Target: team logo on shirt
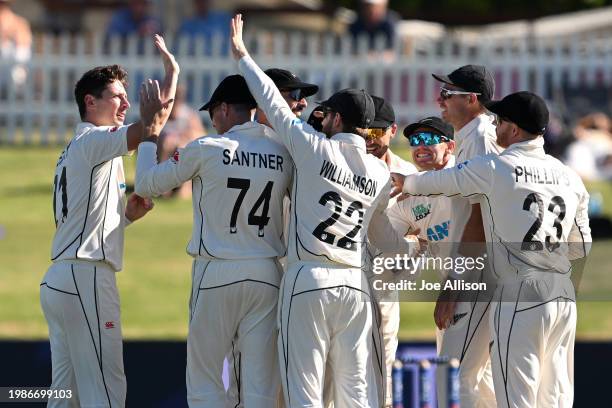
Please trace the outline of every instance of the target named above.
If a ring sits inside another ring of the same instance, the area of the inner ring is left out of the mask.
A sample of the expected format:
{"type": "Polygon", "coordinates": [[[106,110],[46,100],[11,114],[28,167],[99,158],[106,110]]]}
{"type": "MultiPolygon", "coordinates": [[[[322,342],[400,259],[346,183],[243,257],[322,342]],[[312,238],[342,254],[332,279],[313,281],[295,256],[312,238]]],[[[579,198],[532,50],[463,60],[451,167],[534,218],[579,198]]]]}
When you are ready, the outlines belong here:
{"type": "Polygon", "coordinates": [[[180,154],[178,150],[176,150],[173,155],[171,159],[172,162],[176,163],[180,162],[179,161],[180,154]]]}
{"type": "Polygon", "coordinates": [[[109,321],[105,322],[105,328],[107,329],[111,329],[115,328],[114,322],[112,321],[109,321]]]}
{"type": "Polygon", "coordinates": [[[443,240],[449,236],[449,232],[450,220],[426,229],[429,242],[430,241],[439,241],[443,240]]]}
{"type": "Polygon", "coordinates": [[[114,132],[118,130],[118,128],[119,127],[115,126],[111,128],[110,127],[109,132],[114,132]]]}
{"type": "Polygon", "coordinates": [[[412,211],[416,221],[422,220],[423,219],[428,216],[431,212],[431,204],[423,205],[425,204],[420,204],[412,208],[412,211]]]}
{"type": "Polygon", "coordinates": [[[464,162],[457,165],[458,170],[459,169],[463,169],[462,168],[467,166],[469,161],[464,161],[464,162]]]}

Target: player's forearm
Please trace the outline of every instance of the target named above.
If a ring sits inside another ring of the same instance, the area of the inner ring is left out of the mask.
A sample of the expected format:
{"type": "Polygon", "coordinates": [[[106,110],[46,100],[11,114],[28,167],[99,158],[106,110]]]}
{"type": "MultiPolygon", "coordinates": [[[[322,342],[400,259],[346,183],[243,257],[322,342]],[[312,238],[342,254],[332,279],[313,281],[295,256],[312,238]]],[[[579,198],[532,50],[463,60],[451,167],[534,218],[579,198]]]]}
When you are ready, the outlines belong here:
{"type": "MultiPolygon", "coordinates": [[[[160,89],[160,93],[162,101],[174,101],[178,84],[178,80],[180,71],[178,64],[166,67],[165,77],[163,81],[162,85],[160,89]]],[[[171,102],[167,108],[168,114],[172,110],[172,106],[174,102],[171,102]]]]}
{"type": "Polygon", "coordinates": [[[157,146],[153,143],[142,143],[138,148],[138,154],[136,167],[135,190],[134,192],[141,197],[151,197],[158,196],[179,186],[182,184],[171,172],[166,170],[167,166],[157,164],[157,146]]]}
{"type": "Polygon", "coordinates": [[[386,253],[395,253],[412,255],[418,249],[418,239],[410,238],[406,238],[396,230],[390,222],[388,216],[383,212],[375,211],[368,227],[368,238],[373,245],[378,249],[386,253]]]}
{"type": "Polygon", "coordinates": [[[489,191],[494,178],[491,173],[492,165],[486,158],[482,158],[462,163],[454,167],[436,171],[421,172],[413,175],[406,176],[403,186],[403,192],[415,195],[443,195],[448,196],[461,195],[467,197],[479,194],[484,194],[489,191]]]}
{"type": "Polygon", "coordinates": [[[461,194],[456,184],[449,182],[448,178],[441,177],[443,172],[447,170],[442,170],[438,171],[434,171],[422,172],[406,176],[403,188],[403,192],[414,195],[452,195],[461,194]]]}
{"type": "Polygon", "coordinates": [[[289,126],[296,118],[289,106],[274,83],[261,69],[250,56],[247,55],[239,60],[239,70],[245,79],[250,90],[258,105],[264,112],[270,123],[280,137],[283,143],[290,148],[291,138],[289,131],[289,126]]]}

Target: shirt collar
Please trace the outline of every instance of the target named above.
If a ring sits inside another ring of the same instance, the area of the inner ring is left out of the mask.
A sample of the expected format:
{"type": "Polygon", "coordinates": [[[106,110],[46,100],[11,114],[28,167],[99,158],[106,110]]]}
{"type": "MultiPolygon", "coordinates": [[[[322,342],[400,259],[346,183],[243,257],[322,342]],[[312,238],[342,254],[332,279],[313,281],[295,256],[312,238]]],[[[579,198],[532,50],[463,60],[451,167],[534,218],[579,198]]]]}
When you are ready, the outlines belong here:
{"type": "Polygon", "coordinates": [[[265,126],[266,125],[262,125],[255,121],[249,121],[238,125],[235,125],[229,129],[226,133],[236,132],[240,132],[244,133],[246,132],[261,131],[260,127],[265,126]]]}
{"type": "Polygon", "coordinates": [[[366,143],[364,138],[355,134],[349,133],[337,133],[331,137],[331,140],[339,141],[345,143],[356,146],[360,150],[366,151],[366,143]]]}
{"type": "Polygon", "coordinates": [[[492,123],[493,117],[485,113],[482,113],[473,119],[458,131],[455,134],[454,139],[459,143],[469,136],[473,131],[482,125],[492,123]]]}
{"type": "Polygon", "coordinates": [[[501,155],[515,151],[519,151],[524,153],[528,152],[537,155],[545,155],[544,146],[544,137],[540,136],[534,139],[516,143],[513,144],[504,150],[500,155],[501,155]]]}
{"type": "Polygon", "coordinates": [[[77,135],[82,133],[88,129],[95,127],[97,127],[95,125],[89,122],[81,122],[76,125],[76,133],[77,135]]]}

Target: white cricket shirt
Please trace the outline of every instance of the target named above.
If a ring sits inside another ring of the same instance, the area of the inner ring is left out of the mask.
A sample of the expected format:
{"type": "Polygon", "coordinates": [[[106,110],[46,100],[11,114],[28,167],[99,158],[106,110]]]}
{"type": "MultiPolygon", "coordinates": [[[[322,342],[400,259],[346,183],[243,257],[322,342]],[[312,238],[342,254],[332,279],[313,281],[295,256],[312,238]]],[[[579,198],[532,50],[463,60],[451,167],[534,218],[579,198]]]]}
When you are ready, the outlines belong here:
{"type": "MultiPolygon", "coordinates": [[[[438,197],[414,196],[409,196],[405,199],[397,202],[387,210],[388,217],[395,229],[402,234],[406,234],[415,231],[420,230],[420,237],[427,240],[432,243],[449,241],[450,231],[452,223],[451,218],[451,198],[442,196],[438,197]]],[[[455,166],[455,158],[452,154],[444,168],[450,168],[455,166]]]]}
{"type": "Polygon", "coordinates": [[[283,197],[288,193],[293,167],[291,159],[285,147],[277,141],[273,130],[256,122],[248,122],[235,126],[221,136],[208,136],[193,141],[172,158],[156,165],[156,145],[149,142],[141,143],[138,150],[137,171],[135,193],[145,197],[157,196],[178,186],[188,180],[192,180],[193,222],[192,236],[186,251],[194,257],[229,259],[246,259],[278,257],[284,254],[282,209],[283,197]]]}
{"type": "MultiPolygon", "coordinates": [[[[476,117],[455,133],[454,139],[456,143],[455,158],[456,156],[456,163],[461,163],[474,157],[493,153],[498,154],[503,150],[496,142],[496,129],[493,123],[493,117],[485,113],[476,117]]],[[[469,199],[461,197],[454,197],[451,199],[452,217],[454,223],[450,237],[450,242],[455,243],[460,243],[466,225],[470,217],[472,208],[470,205],[480,203],[482,207],[482,204],[477,197],[469,199]]]]}
{"type": "Polygon", "coordinates": [[[448,196],[459,195],[466,197],[479,195],[484,203],[482,210],[487,241],[493,248],[489,251],[494,275],[499,279],[512,279],[534,272],[552,272],[567,274],[571,271],[569,260],[586,256],[590,247],[591,239],[587,210],[589,197],[582,181],[575,172],[551,156],[545,154],[543,147],[543,137],[534,140],[513,144],[499,155],[480,156],[450,169],[420,173],[406,177],[404,188],[405,192],[424,195],[443,194],[448,196]]]}
{"type": "Polygon", "coordinates": [[[255,63],[249,56],[239,60],[239,68],[259,106],[265,113],[269,121],[292,156],[295,167],[292,188],[288,259],[289,264],[299,261],[313,261],[327,263],[338,263],[354,267],[361,267],[362,249],[369,223],[375,212],[383,214],[388,202],[390,174],[385,163],[374,156],[367,153],[365,140],[357,135],[346,133],[339,133],[328,139],[305,122],[295,116],[272,81],[255,63]]]}
{"type": "Polygon", "coordinates": [[[53,209],[56,227],[51,254],[52,261],[76,259],[107,262],[114,271],[122,270],[125,218],[125,181],[122,156],[128,154],[127,139],[127,126],[97,126],[83,121],[77,125],[74,137],[61,154],[56,165],[54,181],[53,209]]]}

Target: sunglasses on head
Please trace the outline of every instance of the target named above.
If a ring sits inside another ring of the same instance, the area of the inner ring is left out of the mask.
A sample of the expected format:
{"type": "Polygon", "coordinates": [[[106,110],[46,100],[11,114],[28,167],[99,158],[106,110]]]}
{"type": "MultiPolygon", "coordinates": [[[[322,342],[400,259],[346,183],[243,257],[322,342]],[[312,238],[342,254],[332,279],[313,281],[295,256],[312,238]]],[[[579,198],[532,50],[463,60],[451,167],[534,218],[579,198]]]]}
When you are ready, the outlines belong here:
{"type": "Polygon", "coordinates": [[[450,99],[453,95],[468,95],[472,94],[477,95],[481,95],[481,93],[471,92],[466,91],[450,90],[445,88],[441,88],[440,91],[440,97],[443,101],[444,100],[450,99]]]}
{"type": "Polygon", "coordinates": [[[298,89],[285,89],[280,92],[287,92],[292,99],[296,101],[300,101],[303,97],[304,98],[303,94],[302,89],[296,88],[298,89]]]}
{"type": "Polygon", "coordinates": [[[450,139],[442,135],[429,132],[418,132],[420,133],[413,134],[408,137],[409,141],[411,147],[416,147],[422,144],[425,146],[430,146],[438,144],[444,142],[450,141],[450,139]]]}

